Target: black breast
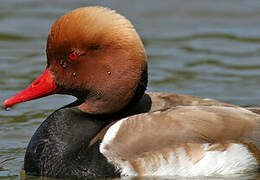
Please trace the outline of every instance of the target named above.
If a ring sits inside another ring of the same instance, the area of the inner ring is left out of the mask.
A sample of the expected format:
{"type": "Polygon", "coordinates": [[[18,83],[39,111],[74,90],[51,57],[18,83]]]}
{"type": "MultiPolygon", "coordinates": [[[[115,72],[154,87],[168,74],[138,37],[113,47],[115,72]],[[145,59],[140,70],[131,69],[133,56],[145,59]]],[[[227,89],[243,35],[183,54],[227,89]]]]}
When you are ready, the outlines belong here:
{"type": "Polygon", "coordinates": [[[42,123],[33,136],[27,148],[24,163],[24,168],[27,174],[53,177],[68,178],[82,178],[109,177],[119,176],[114,166],[107,162],[106,158],[99,152],[99,148],[100,142],[97,142],[89,148],[88,145],[90,141],[101,129],[107,125],[110,121],[104,121],[103,118],[97,118],[82,112],[75,108],[63,108],[58,110],[51,115],[42,123]]]}

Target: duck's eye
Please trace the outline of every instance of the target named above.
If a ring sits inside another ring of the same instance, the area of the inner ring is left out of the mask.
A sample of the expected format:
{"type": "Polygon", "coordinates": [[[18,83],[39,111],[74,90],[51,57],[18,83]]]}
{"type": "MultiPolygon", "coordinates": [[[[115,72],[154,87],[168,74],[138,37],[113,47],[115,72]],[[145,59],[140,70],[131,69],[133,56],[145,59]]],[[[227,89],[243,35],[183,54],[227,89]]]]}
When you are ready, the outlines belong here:
{"type": "Polygon", "coordinates": [[[74,52],[70,52],[67,56],[67,57],[70,61],[74,61],[78,58],[79,54],[78,53],[73,51],[74,52]]]}

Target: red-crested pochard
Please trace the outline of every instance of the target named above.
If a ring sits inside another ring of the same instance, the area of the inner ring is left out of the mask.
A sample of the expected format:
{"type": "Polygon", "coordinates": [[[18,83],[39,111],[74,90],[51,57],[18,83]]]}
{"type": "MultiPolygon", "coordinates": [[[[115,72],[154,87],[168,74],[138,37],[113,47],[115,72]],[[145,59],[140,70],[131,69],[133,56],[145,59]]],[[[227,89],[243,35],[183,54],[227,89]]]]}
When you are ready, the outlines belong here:
{"type": "Polygon", "coordinates": [[[74,10],[66,14],[52,25],[47,43],[47,66],[43,74],[26,89],[4,102],[4,107],[6,108],[18,103],[57,93],[72,95],[78,97],[76,101],[57,110],[53,113],[42,123],[33,136],[27,148],[24,161],[24,169],[27,174],[63,178],[84,178],[134,176],[169,176],[173,175],[184,176],[198,176],[227,175],[258,170],[260,161],[260,152],[257,146],[260,145],[259,136],[260,116],[246,109],[210,99],[205,99],[189,96],[164,93],[144,93],[147,85],[147,64],[145,51],[142,43],[132,24],[124,17],[109,9],[101,7],[87,7],[74,10]]]}

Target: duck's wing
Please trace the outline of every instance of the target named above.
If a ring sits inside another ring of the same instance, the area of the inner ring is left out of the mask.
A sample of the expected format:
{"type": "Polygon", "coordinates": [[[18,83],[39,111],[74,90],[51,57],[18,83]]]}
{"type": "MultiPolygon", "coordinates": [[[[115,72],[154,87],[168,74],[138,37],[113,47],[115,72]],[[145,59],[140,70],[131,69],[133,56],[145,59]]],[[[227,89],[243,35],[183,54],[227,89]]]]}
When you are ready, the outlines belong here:
{"type": "MultiPolygon", "coordinates": [[[[253,166],[257,163],[256,158],[251,158],[251,154],[248,149],[252,152],[259,153],[258,148],[254,145],[245,141],[249,137],[256,136],[254,129],[258,127],[260,116],[245,109],[236,107],[196,106],[190,106],[186,107],[180,107],[172,108],[167,110],[141,114],[129,117],[121,120],[108,127],[102,134],[105,135],[100,146],[100,151],[112,162],[122,169],[126,170],[130,167],[136,169],[133,171],[139,175],[157,175],[155,174],[149,174],[150,170],[141,168],[147,163],[152,166],[156,166],[157,170],[152,170],[151,172],[157,172],[161,167],[157,163],[172,161],[171,156],[175,153],[174,159],[179,158],[178,154],[182,153],[178,151],[184,148],[184,152],[189,155],[191,162],[197,162],[203,158],[207,152],[214,151],[225,151],[235,153],[241,155],[242,161],[253,166]],[[242,147],[248,150],[240,152],[242,147]],[[237,145],[239,149],[233,147],[237,145]],[[152,160],[159,160],[156,162],[152,160]],[[131,166],[128,166],[130,162],[131,166]]],[[[236,158],[234,164],[237,164],[238,157],[236,158]]],[[[178,161],[180,164],[182,161],[178,161]]]]}
{"type": "Polygon", "coordinates": [[[158,111],[150,113],[146,113],[133,116],[120,120],[111,126],[106,133],[101,145],[103,150],[107,153],[126,158],[140,154],[144,152],[153,151],[164,147],[181,143],[214,143],[229,140],[244,140],[252,135],[254,129],[260,120],[260,116],[247,110],[242,108],[206,106],[191,106],[187,107],[179,107],[173,108],[163,111],[158,111]]]}
{"type": "Polygon", "coordinates": [[[123,175],[137,175],[141,176],[148,175],[177,175],[186,176],[209,175],[224,175],[244,171],[257,169],[260,162],[260,152],[258,148],[255,144],[249,142],[248,138],[257,140],[260,118],[260,116],[245,109],[236,107],[198,106],[183,106],[165,110],[131,116],[116,122],[112,125],[109,125],[98,137],[101,139],[104,134],[100,147],[100,152],[111,162],[118,167],[123,175]]]}

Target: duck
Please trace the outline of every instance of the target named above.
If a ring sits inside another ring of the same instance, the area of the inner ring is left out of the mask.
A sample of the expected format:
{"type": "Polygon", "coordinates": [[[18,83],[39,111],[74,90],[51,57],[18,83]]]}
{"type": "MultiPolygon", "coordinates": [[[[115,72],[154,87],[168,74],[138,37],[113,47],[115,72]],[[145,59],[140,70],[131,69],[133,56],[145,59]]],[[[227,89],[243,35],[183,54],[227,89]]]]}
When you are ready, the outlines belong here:
{"type": "Polygon", "coordinates": [[[146,93],[148,79],[147,70],[147,58],[144,46],[132,23],[117,12],[105,7],[95,6],[77,8],[69,12],[60,18],[51,26],[46,46],[47,65],[44,71],[29,87],[5,101],[3,107],[7,108],[19,103],[55,94],[65,94],[75,96],[77,100],[53,112],[38,128],[30,140],[25,155],[23,168],[28,175],[53,177],[58,178],[75,178],[79,179],[124,177],[125,176],[181,176],[185,177],[230,175],[258,171],[260,162],[259,140],[260,130],[260,122],[259,109],[255,108],[248,109],[211,99],[178,94],[154,92],[146,93]]]}

